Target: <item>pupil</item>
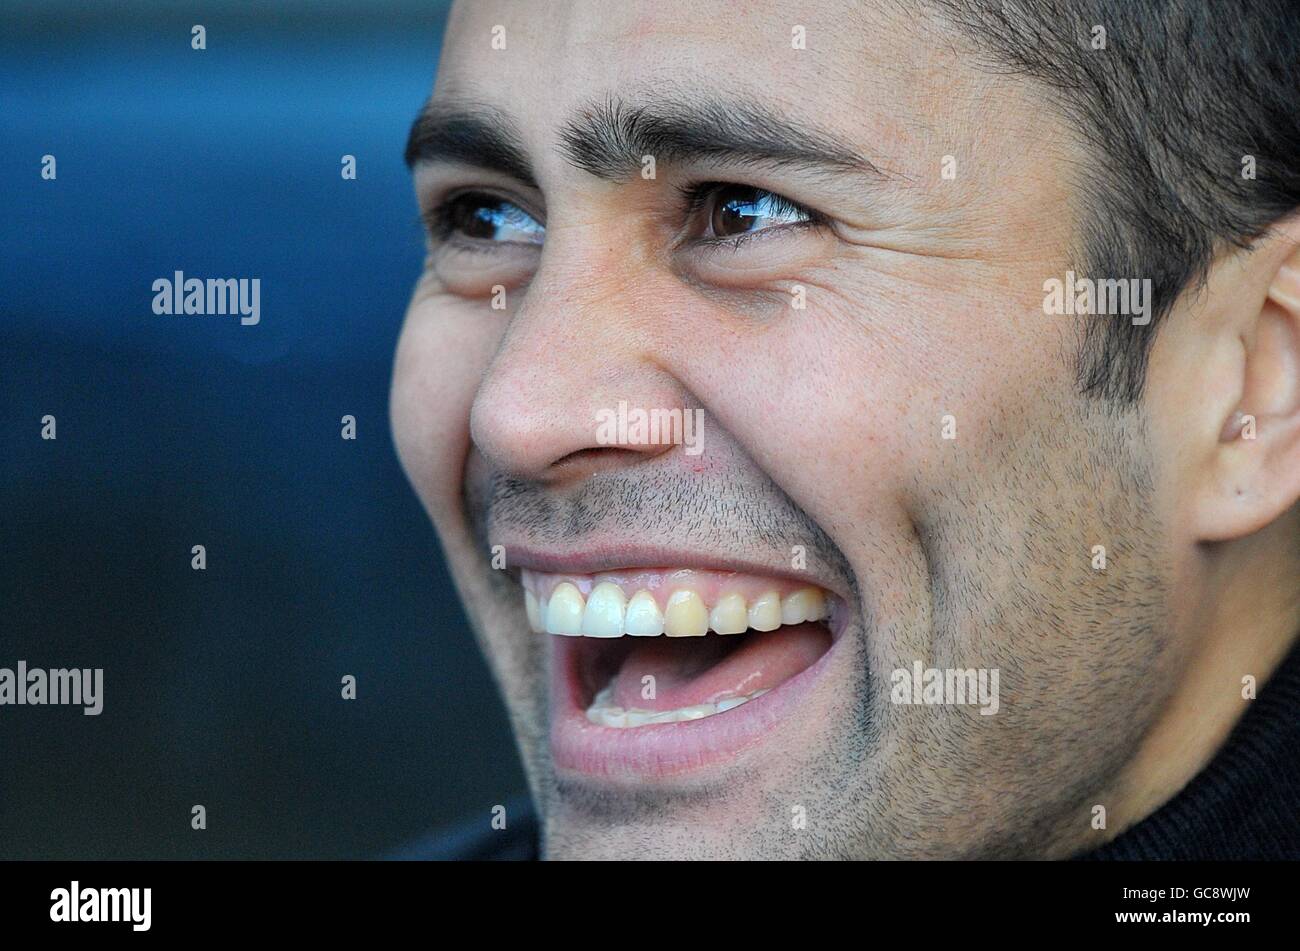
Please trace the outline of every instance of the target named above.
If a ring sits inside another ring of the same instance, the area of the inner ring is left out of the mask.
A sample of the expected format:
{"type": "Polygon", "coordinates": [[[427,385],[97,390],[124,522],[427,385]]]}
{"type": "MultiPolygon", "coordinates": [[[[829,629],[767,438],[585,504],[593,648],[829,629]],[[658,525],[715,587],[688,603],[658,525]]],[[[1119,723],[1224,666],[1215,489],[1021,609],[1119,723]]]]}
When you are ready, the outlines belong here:
{"type": "Polygon", "coordinates": [[[734,187],[722,192],[714,211],[712,225],[714,234],[720,237],[747,232],[751,230],[758,216],[754,195],[754,189],[734,187]]]}
{"type": "Polygon", "coordinates": [[[487,204],[481,199],[476,199],[468,196],[456,204],[453,223],[456,230],[471,238],[490,240],[496,236],[498,219],[500,214],[500,204],[487,204]]]}

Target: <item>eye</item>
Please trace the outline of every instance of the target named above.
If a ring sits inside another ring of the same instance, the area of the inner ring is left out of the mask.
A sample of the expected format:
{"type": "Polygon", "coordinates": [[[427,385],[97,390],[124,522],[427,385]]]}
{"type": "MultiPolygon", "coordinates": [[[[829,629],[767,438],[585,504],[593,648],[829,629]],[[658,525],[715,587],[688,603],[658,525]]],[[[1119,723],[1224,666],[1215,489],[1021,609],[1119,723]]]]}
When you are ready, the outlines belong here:
{"type": "Polygon", "coordinates": [[[544,239],[545,227],[518,205],[504,198],[483,193],[463,193],[450,199],[433,212],[430,230],[436,237],[446,238],[453,237],[475,242],[508,243],[540,245],[544,239]]]}
{"type": "Polygon", "coordinates": [[[733,184],[710,184],[697,189],[692,196],[692,203],[700,207],[707,215],[705,238],[732,238],[776,228],[813,224],[818,220],[815,213],[780,195],[758,187],[733,184]]]}

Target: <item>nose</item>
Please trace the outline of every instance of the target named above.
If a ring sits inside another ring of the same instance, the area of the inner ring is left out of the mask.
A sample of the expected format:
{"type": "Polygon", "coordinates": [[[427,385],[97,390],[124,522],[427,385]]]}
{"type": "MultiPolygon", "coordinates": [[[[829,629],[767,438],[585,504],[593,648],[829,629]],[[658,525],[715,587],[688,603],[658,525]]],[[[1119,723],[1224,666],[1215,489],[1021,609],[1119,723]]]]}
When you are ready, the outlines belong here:
{"type": "Polygon", "coordinates": [[[588,261],[559,266],[544,262],[517,302],[508,327],[474,398],[470,422],[471,438],[478,451],[501,473],[530,481],[555,483],[588,475],[596,470],[637,464],[674,448],[673,434],[661,431],[627,439],[628,430],[610,426],[611,415],[643,411],[685,409],[687,395],[670,373],[656,362],[654,323],[659,302],[671,298],[671,291],[656,295],[645,272],[636,273],[632,265],[588,261]]]}

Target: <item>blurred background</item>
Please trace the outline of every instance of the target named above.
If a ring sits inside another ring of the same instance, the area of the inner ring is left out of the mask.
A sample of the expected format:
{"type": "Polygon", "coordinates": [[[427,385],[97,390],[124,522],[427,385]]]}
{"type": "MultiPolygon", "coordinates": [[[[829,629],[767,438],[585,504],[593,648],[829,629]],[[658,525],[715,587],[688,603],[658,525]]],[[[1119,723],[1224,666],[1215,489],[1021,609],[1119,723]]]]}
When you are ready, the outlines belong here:
{"type": "Polygon", "coordinates": [[[406,300],[422,261],[422,238],[402,152],[408,128],[432,83],[447,4],[436,2],[43,2],[0,5],[0,668],[103,667],[104,713],[92,718],[76,707],[0,707],[0,858],[378,857],[454,820],[482,816],[525,788],[503,712],[447,577],[432,529],[400,471],[386,422],[389,367],[406,300]],[[154,316],[152,282],[180,270],[188,276],[261,278],[261,324],[241,327],[238,318],[154,316]],[[207,830],[191,830],[192,805],[206,806],[207,830]],[[356,416],[356,441],[339,438],[344,414],[356,416]],[[57,418],[57,440],[40,439],[42,416],[57,418]],[[42,155],[56,156],[57,179],[41,179],[42,155]],[[207,570],[191,569],[193,545],[206,546],[207,570]],[[357,700],[341,699],[343,676],[357,677],[357,700]],[[206,50],[191,49],[192,25],[206,27],[206,50]],[[342,155],[356,156],[356,180],[341,178],[342,155]]]}

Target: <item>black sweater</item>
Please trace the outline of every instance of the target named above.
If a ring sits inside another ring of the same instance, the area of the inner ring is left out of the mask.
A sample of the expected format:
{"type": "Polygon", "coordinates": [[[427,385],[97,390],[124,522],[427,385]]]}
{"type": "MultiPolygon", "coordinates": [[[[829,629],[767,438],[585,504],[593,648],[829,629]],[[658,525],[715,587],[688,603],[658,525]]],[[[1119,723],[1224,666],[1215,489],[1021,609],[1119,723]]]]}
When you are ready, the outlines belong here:
{"type": "Polygon", "coordinates": [[[1261,689],[1244,714],[1213,760],[1167,803],[1104,846],[1079,857],[1090,860],[1177,860],[1300,859],[1300,644],[1296,645],[1261,689]]]}

